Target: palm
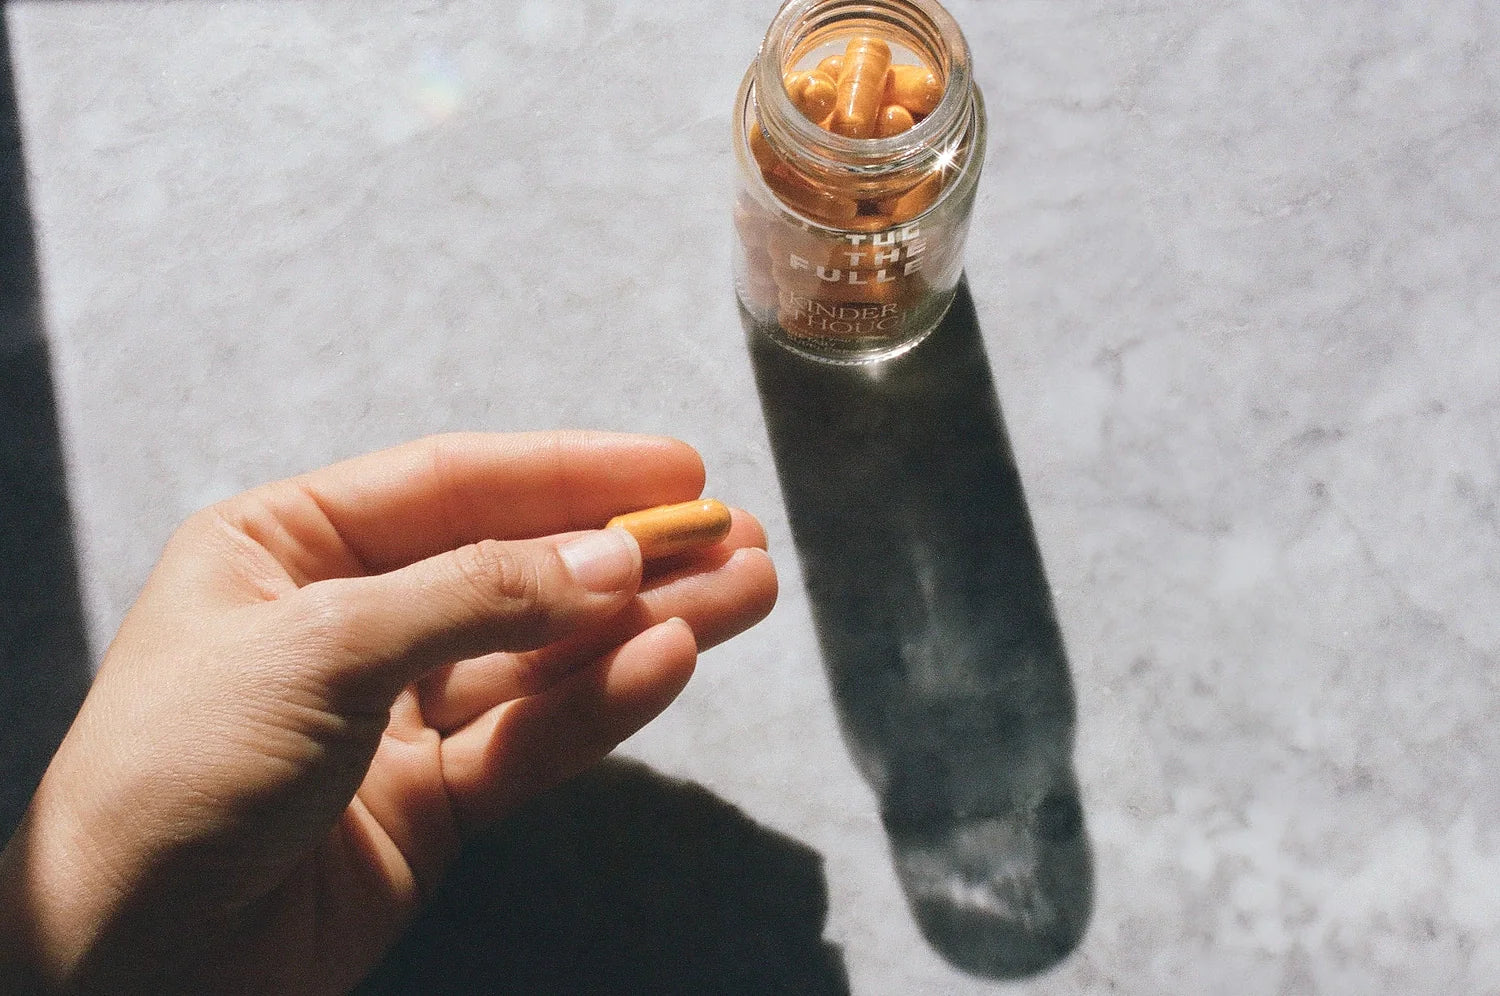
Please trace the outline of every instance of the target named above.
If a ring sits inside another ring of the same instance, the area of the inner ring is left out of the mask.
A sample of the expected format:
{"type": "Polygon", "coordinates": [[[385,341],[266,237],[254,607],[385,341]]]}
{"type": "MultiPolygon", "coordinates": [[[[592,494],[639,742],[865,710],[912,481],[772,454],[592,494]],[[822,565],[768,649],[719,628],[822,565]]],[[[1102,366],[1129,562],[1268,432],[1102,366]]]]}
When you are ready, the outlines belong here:
{"type": "Polygon", "coordinates": [[[221,972],[228,966],[247,991],[286,993],[334,993],[347,991],[373,967],[407,921],[453,847],[453,815],[445,800],[437,732],[398,705],[357,794],[322,839],[299,855],[288,855],[280,882],[251,907],[250,921],[256,928],[223,932],[228,949],[212,952],[213,971],[221,972]]]}

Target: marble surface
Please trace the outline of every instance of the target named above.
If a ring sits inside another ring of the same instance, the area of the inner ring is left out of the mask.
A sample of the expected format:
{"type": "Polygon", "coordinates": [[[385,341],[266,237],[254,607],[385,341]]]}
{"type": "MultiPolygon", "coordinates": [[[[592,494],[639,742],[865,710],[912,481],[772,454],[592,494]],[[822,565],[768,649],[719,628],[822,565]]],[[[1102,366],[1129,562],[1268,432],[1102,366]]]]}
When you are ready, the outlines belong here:
{"type": "Polygon", "coordinates": [[[1500,568],[1495,401],[1500,384],[1500,7],[1477,0],[1157,4],[1111,0],[949,4],[970,38],[993,125],[968,253],[974,363],[990,367],[1059,634],[1060,690],[1076,698],[1076,729],[1064,729],[1090,857],[1088,927],[1048,969],[1007,979],[954,966],[912,915],[868,759],[841,734],[825,609],[810,597],[775,439],[729,287],[729,104],[775,4],[674,0],[86,2],[15,0],[6,8],[88,625],[98,654],[175,523],[198,506],[258,482],[430,431],[592,426],[675,434],[705,452],[710,492],[754,510],[767,525],[784,579],[782,602],[763,626],[706,656],[681,702],[621,750],[635,762],[609,791],[644,776],[673,799],[708,798],[735,832],[783,847],[814,897],[805,917],[856,993],[1500,993],[1500,740],[1497,736],[1500,568]]]}

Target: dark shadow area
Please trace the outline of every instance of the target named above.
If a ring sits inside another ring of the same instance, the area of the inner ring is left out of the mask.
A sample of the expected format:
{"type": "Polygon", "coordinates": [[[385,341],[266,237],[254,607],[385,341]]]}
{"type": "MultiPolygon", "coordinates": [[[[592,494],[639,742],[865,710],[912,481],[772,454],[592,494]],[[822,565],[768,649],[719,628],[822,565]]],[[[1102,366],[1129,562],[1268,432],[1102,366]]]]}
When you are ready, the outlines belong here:
{"type": "Polygon", "coordinates": [[[742,312],[768,431],[828,675],[850,753],[879,798],[899,877],[924,936],[952,965],[995,979],[1023,977],[1052,967],[1078,945],[1092,906],[1092,860],[1071,761],[1075,708],[1066,653],[966,281],[942,326],[914,351],[880,364],[838,367],[805,360],[772,343],[742,312]]]}
{"type": "Polygon", "coordinates": [[[435,896],[382,966],[357,991],[364,996],[399,994],[791,994],[821,996],[850,992],[840,951],[822,939],[828,900],[820,856],[805,845],[758,825],[735,808],[695,784],[668,779],[635,762],[610,760],[528,806],[489,834],[466,847],[435,896]]]}
{"type": "Polygon", "coordinates": [[[54,750],[76,712],[91,679],[87,643],[79,595],[64,470],[47,349],[41,326],[39,294],[19,123],[5,22],[0,16],[0,842],[8,839],[54,750]]]}

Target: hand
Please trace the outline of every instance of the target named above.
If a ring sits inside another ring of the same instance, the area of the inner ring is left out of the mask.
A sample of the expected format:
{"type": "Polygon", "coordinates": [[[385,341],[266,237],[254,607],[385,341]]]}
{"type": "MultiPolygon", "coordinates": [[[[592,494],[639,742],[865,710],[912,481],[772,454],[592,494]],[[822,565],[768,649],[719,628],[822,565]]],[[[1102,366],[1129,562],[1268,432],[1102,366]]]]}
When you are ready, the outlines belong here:
{"type": "Polygon", "coordinates": [[[110,647],[89,695],[0,862],[0,985],[86,991],[328,993],[347,991],[376,963],[455,853],[463,836],[592,763],[664,709],[687,682],[700,648],[725,640],[763,618],[775,600],[776,580],[758,523],[738,510],[726,541],[642,578],[639,548],[624,531],[594,529],[616,513],[699,496],[704,474],[698,454],[681,442],[645,437],[560,434],[439,436],[262,487],[197,513],[176,533],[110,647]]]}

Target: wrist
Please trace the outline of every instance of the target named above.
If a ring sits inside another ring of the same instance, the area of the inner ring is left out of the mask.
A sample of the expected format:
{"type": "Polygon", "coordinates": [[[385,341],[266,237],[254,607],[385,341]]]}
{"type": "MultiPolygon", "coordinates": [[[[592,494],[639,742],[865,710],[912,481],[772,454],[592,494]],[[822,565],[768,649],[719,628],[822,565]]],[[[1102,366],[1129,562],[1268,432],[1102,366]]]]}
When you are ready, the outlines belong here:
{"type": "Polygon", "coordinates": [[[73,992],[75,974],[98,937],[98,926],[105,918],[102,896],[88,884],[99,882],[98,869],[85,869],[83,860],[89,849],[75,823],[60,812],[49,812],[40,789],[21,825],[0,855],[0,994],[73,992]]]}
{"type": "Polygon", "coordinates": [[[27,866],[30,837],[27,824],[23,823],[0,855],[0,993],[44,993],[56,988],[48,986],[44,980],[42,949],[37,923],[35,887],[28,882],[27,866]]]}

